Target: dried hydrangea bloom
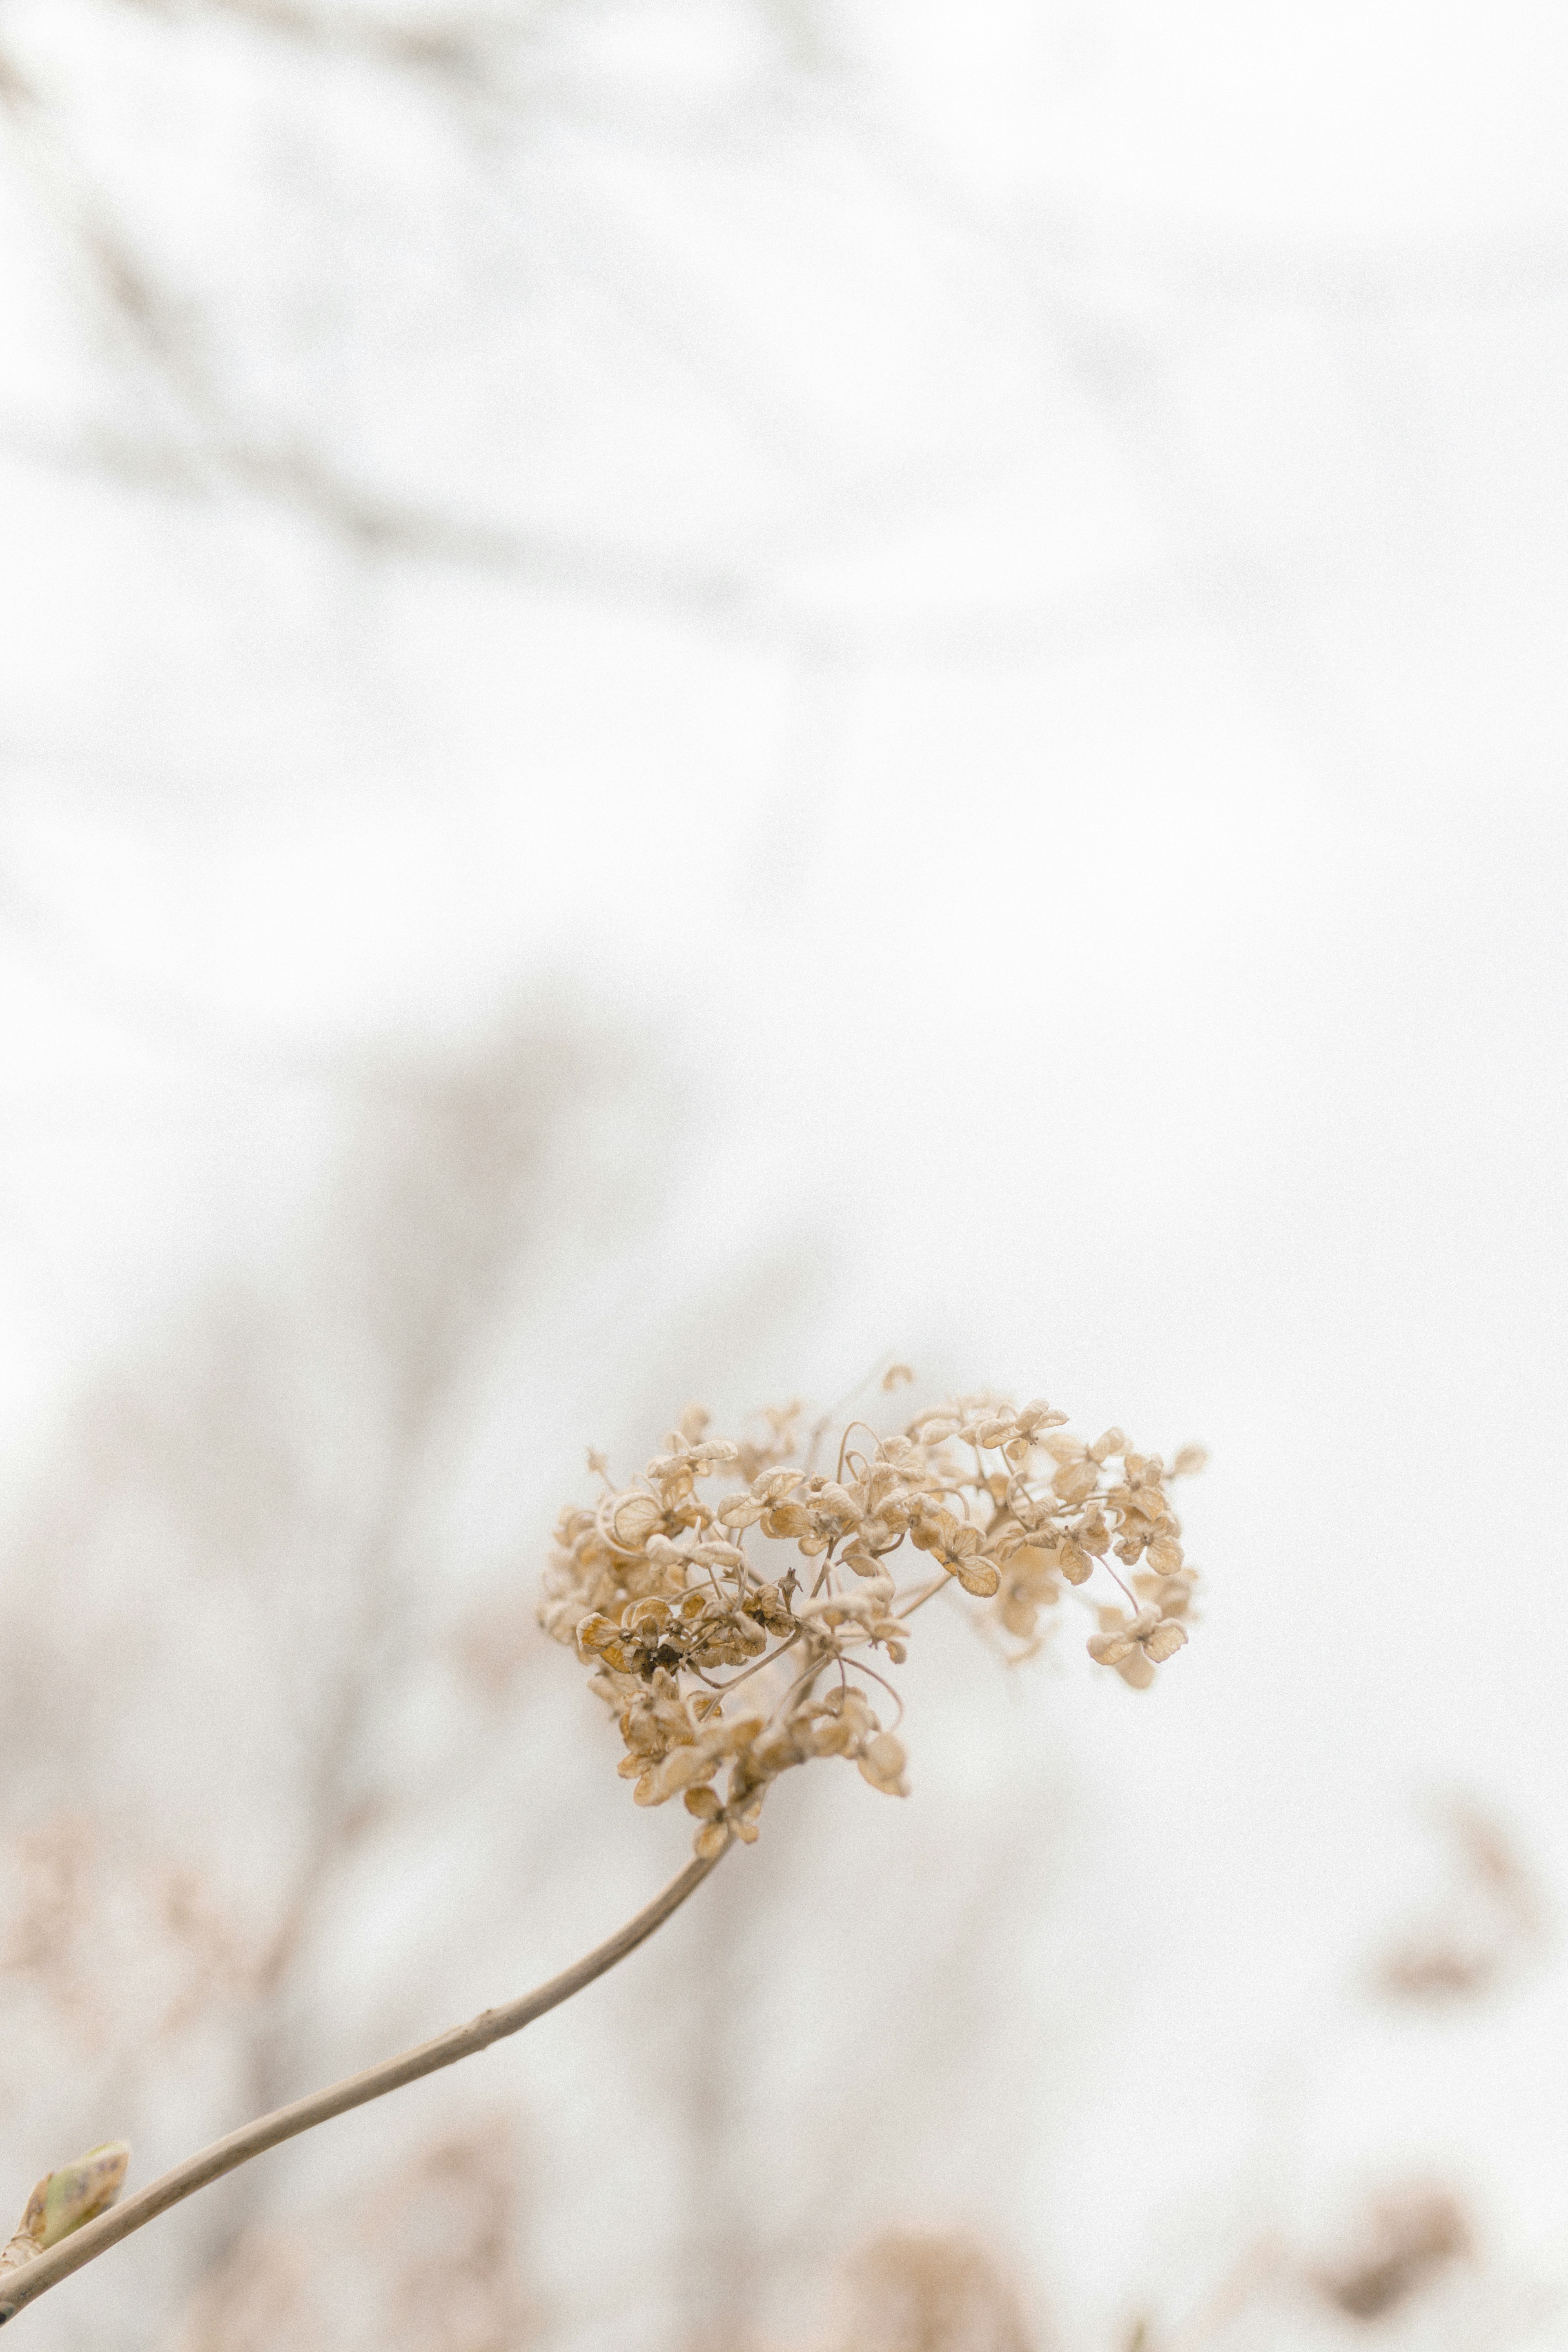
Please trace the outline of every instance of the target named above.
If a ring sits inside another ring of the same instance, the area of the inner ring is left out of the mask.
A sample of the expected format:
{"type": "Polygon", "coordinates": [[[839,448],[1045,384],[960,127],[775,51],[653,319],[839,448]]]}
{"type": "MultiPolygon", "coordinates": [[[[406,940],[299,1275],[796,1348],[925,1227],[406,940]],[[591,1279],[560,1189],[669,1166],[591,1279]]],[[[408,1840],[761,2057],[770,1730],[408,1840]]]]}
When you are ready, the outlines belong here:
{"type": "Polygon", "coordinates": [[[693,1406],[637,1482],[617,1489],[599,1456],[589,1457],[605,1489],[595,1507],[567,1508],[560,1521],[540,1621],[593,1668],[593,1686],[616,1713],[637,1802],[656,1806],[679,1794],[696,1820],[696,1853],[712,1859],[732,1837],[752,1842],[767,1790],[784,1770],[825,1755],[851,1759],[872,1788],[904,1795],[905,1748],[879,1710],[901,1706],[886,1671],[905,1662],[915,1613],[951,1587],[989,1612],[1015,1656],[1039,1647],[1041,1616],[1097,1571],[1115,1580],[1122,1603],[1100,1608],[1089,1654],[1141,1689],[1184,1643],[1195,1572],[1185,1561],[1168,1484],[1202,1466],[1201,1449],[1185,1447],[1169,1466],[1113,1428],[1089,1444],[1066,1432],[1064,1415],[1042,1401],[1018,1406],[986,1396],[961,1398],[885,1435],[857,1420],[843,1431],[831,1476],[814,1468],[824,1428],[802,1454],[798,1405],[767,1412],[760,1440],[713,1437],[706,1412],[693,1406]]]}

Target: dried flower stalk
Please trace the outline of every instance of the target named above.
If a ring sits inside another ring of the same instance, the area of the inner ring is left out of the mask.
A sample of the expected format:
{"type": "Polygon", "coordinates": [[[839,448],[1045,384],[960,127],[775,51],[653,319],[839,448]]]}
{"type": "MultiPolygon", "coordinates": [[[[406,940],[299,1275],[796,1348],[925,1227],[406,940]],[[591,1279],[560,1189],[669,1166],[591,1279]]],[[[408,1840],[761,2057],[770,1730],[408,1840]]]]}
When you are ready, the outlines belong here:
{"type": "Polygon", "coordinates": [[[1104,1563],[1128,1605],[1102,1607],[1089,1654],[1140,1689],[1183,1643],[1195,1572],[1185,1563],[1166,1482],[1202,1466],[1201,1449],[1186,1448],[1171,1464],[1136,1453],[1118,1428],[1088,1444],[1065,1433],[1065,1415],[1041,1401],[1018,1408],[990,1397],[965,1397],[884,1437],[858,1421],[843,1431],[832,1477],[813,1470],[826,1423],[798,1461],[797,1408],[771,1412],[762,1443],[710,1438],[706,1412],[693,1407],[638,1484],[616,1490],[598,1456],[589,1456],[606,1490],[596,1507],[565,1512],[540,1616],[547,1630],[594,1665],[594,1687],[616,1708],[637,1802],[656,1805],[680,1792],[697,1822],[694,1860],[619,1933],[533,1993],[241,2126],[112,2209],[129,2152],[112,2142],[41,2181],[0,2264],[0,2325],[63,2278],[191,2194],[273,2147],[509,2037],[601,1976],[660,1927],[714,1868],[733,1840],[754,1842],[766,1791],[784,1770],[824,1755],[848,1758],[876,1790],[906,1794],[904,1746],[881,1722],[861,1680],[892,1693],[882,1666],[904,1663],[913,1613],[951,1584],[994,1608],[1018,1656],[1038,1646],[1037,1617],[1104,1563]],[[900,1587],[889,1563],[907,1545],[930,1572],[900,1587]]]}

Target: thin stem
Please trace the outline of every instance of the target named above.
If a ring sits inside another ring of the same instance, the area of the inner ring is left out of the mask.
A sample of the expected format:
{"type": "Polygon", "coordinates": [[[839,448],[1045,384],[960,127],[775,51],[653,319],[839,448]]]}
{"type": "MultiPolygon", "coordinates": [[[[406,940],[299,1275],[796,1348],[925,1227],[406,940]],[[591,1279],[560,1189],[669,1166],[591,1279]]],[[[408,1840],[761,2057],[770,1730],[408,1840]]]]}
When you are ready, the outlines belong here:
{"type": "Polygon", "coordinates": [[[841,1664],[872,1678],[892,1696],[899,1710],[892,1729],[896,1731],[902,1725],[906,1710],[901,1696],[892,1683],[877,1669],[861,1658],[852,1654],[843,1654],[841,1658],[841,1664]]]}
{"type": "Polygon", "coordinates": [[[804,1626],[786,1638],[776,1650],[760,1658],[733,1676],[726,1683],[710,1686],[728,1694],[754,1674],[772,1664],[800,1640],[804,1626]]]}
{"type": "Polygon", "coordinates": [[[879,1359],[860,1380],[822,1415],[812,1430],[805,1463],[805,1472],[810,1473],[823,1435],[843,1410],[856,1400],[877,1376],[888,1359],[884,1356],[879,1359]]]}
{"type": "Polygon", "coordinates": [[[267,2150],[322,2123],[468,2057],[516,2032],[605,1973],[662,1926],[715,1868],[721,1856],[692,1862],[621,1929],[561,1974],[527,1994],[386,2061],[269,2113],[216,2141],[5,2277],[0,2287],[0,2325],[66,2277],[184,2199],[267,2150]]]}

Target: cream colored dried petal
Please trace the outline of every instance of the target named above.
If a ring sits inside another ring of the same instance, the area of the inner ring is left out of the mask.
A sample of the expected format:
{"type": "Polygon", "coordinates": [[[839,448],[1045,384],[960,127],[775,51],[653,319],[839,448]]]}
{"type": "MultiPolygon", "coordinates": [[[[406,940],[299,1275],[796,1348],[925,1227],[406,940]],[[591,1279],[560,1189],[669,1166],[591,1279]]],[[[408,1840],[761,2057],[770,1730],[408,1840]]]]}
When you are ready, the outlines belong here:
{"type": "Polygon", "coordinates": [[[1207,1449],[1201,1444],[1190,1444],[1180,1448],[1174,1456],[1171,1475],[1190,1476],[1201,1472],[1208,1459],[1207,1449]]]}
{"type": "Polygon", "coordinates": [[[841,1483],[836,1480],[823,1479],[811,1481],[807,1498],[814,1511],[824,1512],[847,1521],[858,1520],[861,1515],[860,1507],[841,1483]]]}
{"type": "Polygon", "coordinates": [[[1052,1490],[1058,1499],[1068,1505],[1075,1505],[1087,1499],[1096,1489],[1099,1474],[1098,1465],[1087,1461],[1063,1463],[1051,1480],[1052,1490]]]}
{"type": "Polygon", "coordinates": [[[982,1558],[958,1559],[953,1565],[952,1572],[964,1590],[977,1598],[991,1598],[1000,1589],[1001,1572],[994,1561],[982,1558]]]}
{"type": "Polygon", "coordinates": [[[1181,1623],[1173,1619],[1166,1619],[1143,1639],[1142,1645],[1144,1654],[1153,1664],[1163,1663],[1186,1643],[1188,1636],[1181,1623]]]}
{"type": "Polygon", "coordinates": [[[786,1637],[794,1630],[795,1622],[787,1600],[777,1583],[767,1583],[748,1593],[742,1604],[744,1612],[757,1621],[768,1633],[786,1637]]]}
{"type": "Polygon", "coordinates": [[[692,1460],[699,1466],[700,1475],[710,1475],[715,1466],[727,1465],[738,1460],[740,1449],[732,1441],[722,1439],[709,1439],[702,1442],[692,1449],[692,1460]]]}
{"type": "Polygon", "coordinates": [[[908,1795],[908,1789],[903,1778],[906,1757],[902,1744],[890,1733],[879,1734],[868,1742],[864,1752],[858,1759],[858,1770],[869,1784],[882,1793],[908,1795]]]}
{"type": "Polygon", "coordinates": [[[796,1618],[802,1622],[823,1619],[863,1622],[879,1613],[896,1590],[892,1578],[884,1574],[843,1592],[829,1592],[805,1599],[798,1604],[796,1618]]]}
{"type": "Polygon", "coordinates": [[[651,1535],[661,1527],[663,1515],[660,1505],[654,1496],[640,1491],[632,1491],[607,1507],[605,1517],[606,1530],[616,1544],[625,1550],[635,1551],[643,1548],[651,1535]]]}
{"type": "Polygon", "coordinates": [[[538,1621],[549,1637],[566,1646],[575,1646],[577,1629],[583,1615],[580,1600],[574,1596],[550,1599],[538,1612],[538,1621]]]}
{"type": "Polygon", "coordinates": [[[748,1565],[746,1553],[737,1546],[717,1538],[709,1538],[697,1544],[691,1556],[700,1565],[727,1567],[744,1569],[748,1565]]]}
{"type": "Polygon", "coordinates": [[[655,1769],[658,1793],[656,1801],[662,1801],[711,1775],[718,1769],[719,1759],[697,1746],[689,1745],[675,1748],[655,1769]]]}
{"type": "Polygon", "coordinates": [[[1079,1586],[1088,1580],[1093,1572],[1093,1560],[1078,1543],[1069,1542],[1062,1546],[1058,1558],[1061,1572],[1069,1583],[1079,1586]]]}
{"type": "Polygon", "coordinates": [[[635,1671],[635,1653],[618,1625],[598,1612],[582,1620],[577,1628],[576,1638],[580,1652],[585,1659],[597,1654],[609,1665],[620,1673],[635,1671]]]}
{"type": "Polygon", "coordinates": [[[724,1852],[730,1839],[729,1830],[721,1820],[716,1820],[706,1823],[699,1829],[693,1839],[693,1852],[697,1858],[705,1861],[714,1860],[724,1852]]]}
{"type": "Polygon", "coordinates": [[[732,1496],[719,1507],[716,1516],[720,1523],[732,1529],[742,1529],[753,1526],[763,1516],[766,1505],[753,1495],[732,1496]]]}
{"type": "Polygon", "coordinates": [[[754,1785],[757,1781],[771,1779],[805,1761],[808,1751],[803,1738],[788,1728],[776,1727],[766,1737],[759,1738],[743,1760],[746,1785],[754,1785]]]}
{"type": "Polygon", "coordinates": [[[687,1811],[700,1820],[712,1820],[721,1812],[721,1807],[718,1793],[709,1785],[693,1785],[686,1790],[683,1801],[687,1811]]]}
{"type": "Polygon", "coordinates": [[[1183,1565],[1183,1554],[1181,1545],[1169,1536],[1161,1536],[1148,1547],[1147,1558],[1149,1566],[1157,1575],[1167,1576],[1175,1574],[1183,1565]]]}

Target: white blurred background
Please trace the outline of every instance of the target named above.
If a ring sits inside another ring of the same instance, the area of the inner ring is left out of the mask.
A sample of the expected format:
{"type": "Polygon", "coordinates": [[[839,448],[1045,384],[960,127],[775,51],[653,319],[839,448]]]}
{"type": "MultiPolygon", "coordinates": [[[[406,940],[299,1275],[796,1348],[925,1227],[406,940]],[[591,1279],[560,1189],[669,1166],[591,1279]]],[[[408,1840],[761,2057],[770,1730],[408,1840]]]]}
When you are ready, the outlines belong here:
{"type": "Polygon", "coordinates": [[[1147,6],[1139,0],[6,0],[0,7],[0,378],[5,1801],[0,1827],[0,2152],[16,2210],[40,2168],[123,2130],[142,2180],[243,2116],[527,1986],[628,1916],[680,1862],[681,1822],[634,1812],[581,1674],[531,1630],[544,1538],[594,1443],[629,1474],[682,1405],[831,1400],[889,1353],[918,1367],[922,1396],[988,1385],[1214,1457],[1184,1513],[1208,1588],[1202,1632],[1142,1697],[1089,1666],[1075,1637],[1012,1677],[954,1621],[913,1679],[910,1804],[814,1772],[655,1948],[522,2041],[255,2167],[67,2284],[22,2321],[39,2345],[765,2352],[1568,2343],[1568,1739],[1561,1697],[1564,865],[1568,29],[1546,5],[1147,6]],[[1447,2198],[1469,2246],[1360,2310],[1346,2280],[1380,2196],[1447,2198]],[[983,2284],[906,2325],[888,2277],[928,2260],[983,2284]]]}

